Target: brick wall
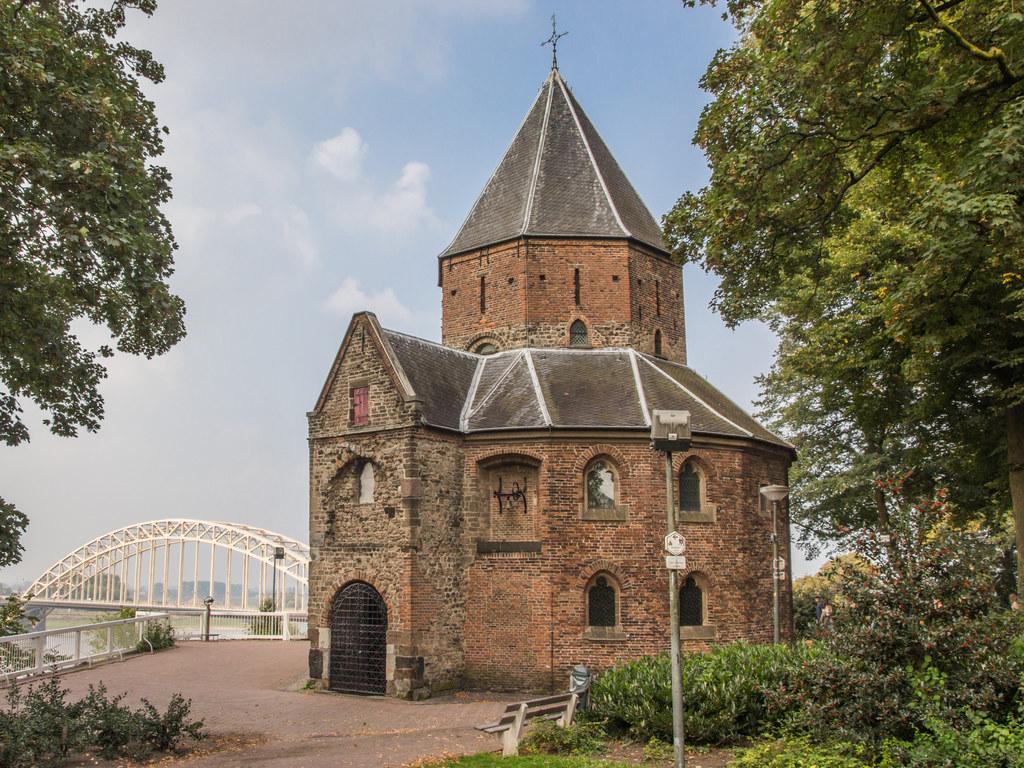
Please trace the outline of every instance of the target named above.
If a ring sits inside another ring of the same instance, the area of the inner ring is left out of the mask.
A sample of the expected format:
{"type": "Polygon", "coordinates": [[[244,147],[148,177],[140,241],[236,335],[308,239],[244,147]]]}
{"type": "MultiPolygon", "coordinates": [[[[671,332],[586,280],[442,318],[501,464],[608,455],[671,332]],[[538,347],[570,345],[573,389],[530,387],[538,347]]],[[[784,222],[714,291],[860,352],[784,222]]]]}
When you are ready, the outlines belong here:
{"type": "Polygon", "coordinates": [[[587,325],[590,347],[633,346],[653,354],[655,329],[663,332],[663,357],[685,363],[685,345],[681,268],[663,256],[624,240],[524,238],[442,260],[440,267],[442,294],[442,342],[455,348],[472,349],[485,340],[502,349],[521,347],[569,347],[569,328],[578,319],[587,325]],[[485,306],[481,312],[481,278],[484,282],[485,306]],[[576,289],[578,269],[579,302],[576,289]]]}

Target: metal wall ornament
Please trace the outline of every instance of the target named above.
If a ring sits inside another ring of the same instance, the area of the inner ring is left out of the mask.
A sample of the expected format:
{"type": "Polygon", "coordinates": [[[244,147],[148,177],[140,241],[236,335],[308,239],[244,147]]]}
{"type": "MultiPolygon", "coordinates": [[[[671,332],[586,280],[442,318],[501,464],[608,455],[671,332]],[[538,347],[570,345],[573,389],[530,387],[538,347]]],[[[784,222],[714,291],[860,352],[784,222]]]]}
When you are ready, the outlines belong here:
{"type": "Polygon", "coordinates": [[[493,495],[498,501],[498,506],[499,512],[505,511],[514,512],[519,503],[521,503],[523,513],[527,514],[526,479],[524,476],[522,488],[517,481],[512,481],[512,490],[507,492],[503,492],[503,479],[499,476],[497,490],[493,491],[493,495]]]}

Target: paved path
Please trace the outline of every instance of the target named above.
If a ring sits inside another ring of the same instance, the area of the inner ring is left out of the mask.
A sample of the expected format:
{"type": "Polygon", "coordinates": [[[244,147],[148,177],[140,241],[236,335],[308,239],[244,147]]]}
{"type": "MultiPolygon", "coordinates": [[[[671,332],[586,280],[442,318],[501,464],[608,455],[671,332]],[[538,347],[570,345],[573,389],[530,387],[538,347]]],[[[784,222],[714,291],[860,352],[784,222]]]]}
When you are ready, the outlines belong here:
{"type": "Polygon", "coordinates": [[[179,764],[189,767],[238,766],[336,766],[340,768],[398,766],[424,756],[497,749],[497,738],[476,732],[472,726],[496,718],[504,706],[501,697],[454,695],[414,703],[379,697],[362,697],[296,690],[304,680],[308,643],[300,642],[248,641],[226,641],[209,643],[187,642],[170,650],[92,669],[65,674],[62,683],[76,695],[84,694],[89,684],[105,683],[111,695],[126,691],[129,704],[144,696],[162,710],[175,690],[192,699],[193,715],[204,719],[209,733],[230,748],[186,758],[179,764]]]}

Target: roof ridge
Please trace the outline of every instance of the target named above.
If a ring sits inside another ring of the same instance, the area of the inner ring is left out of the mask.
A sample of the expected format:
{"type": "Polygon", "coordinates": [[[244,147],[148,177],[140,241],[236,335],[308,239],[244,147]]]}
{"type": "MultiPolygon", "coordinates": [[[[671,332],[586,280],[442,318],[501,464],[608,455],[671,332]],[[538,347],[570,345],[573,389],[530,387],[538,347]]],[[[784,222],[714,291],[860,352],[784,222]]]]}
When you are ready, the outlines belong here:
{"type": "Polygon", "coordinates": [[[649,427],[652,423],[649,407],[646,398],[646,394],[641,379],[637,362],[637,355],[636,350],[630,348],[629,353],[630,362],[634,377],[634,381],[638,396],[638,398],[645,421],[649,427]]]}
{"type": "Polygon", "coordinates": [[[445,255],[453,247],[469,221],[501,167],[507,155],[519,134],[528,120],[547,83],[545,81],[524,116],[483,187],[447,246],[442,250],[441,255],[445,255]]]}
{"type": "Polygon", "coordinates": [[[755,437],[754,433],[750,430],[736,423],[694,393],[688,388],[665,372],[652,362],[643,354],[642,358],[649,367],[666,378],[680,389],[717,416],[724,421],[730,424],[751,438],[755,437]]]}
{"type": "MultiPolygon", "coordinates": [[[[557,81],[562,92],[580,138],[585,148],[592,167],[600,183],[603,192],[619,227],[626,236],[635,237],[631,231],[625,226],[610,192],[579,119],[571,99],[566,91],[567,87],[559,72],[557,81]]],[[[558,72],[553,70],[553,74],[558,72]]]]}
{"type": "Polygon", "coordinates": [[[491,386],[481,399],[479,405],[475,408],[472,407],[472,402],[470,402],[468,411],[466,415],[467,420],[477,413],[479,413],[494,394],[501,383],[509,376],[511,372],[523,358],[522,350],[517,350],[517,354],[513,355],[514,360],[491,386]]]}
{"type": "Polygon", "coordinates": [[[759,419],[749,412],[747,409],[740,405],[723,391],[720,390],[692,367],[686,364],[668,360],[663,360],[664,363],[686,369],[694,375],[702,380],[716,390],[723,399],[742,413],[748,418],[767,432],[784,444],[792,447],[792,443],[778,435],[772,430],[762,424],[759,419]]]}
{"type": "Polygon", "coordinates": [[[554,76],[557,71],[553,69],[545,83],[547,87],[547,100],[545,106],[544,116],[536,149],[528,196],[524,209],[523,224],[519,234],[523,235],[529,231],[529,224],[532,217],[532,212],[544,146],[547,134],[554,87],[554,76]]]}
{"type": "Polygon", "coordinates": [[[458,349],[454,347],[449,346],[442,343],[420,337],[407,333],[391,329],[381,328],[384,333],[401,336],[419,342],[444,349],[444,350],[468,357],[473,358],[480,358],[481,356],[476,353],[458,349]]]}
{"type": "Polygon", "coordinates": [[[469,419],[472,407],[483,371],[487,361],[487,356],[481,356],[474,371],[474,375],[466,395],[466,398],[460,411],[459,422],[460,431],[468,432],[469,426],[469,419]]]}
{"type": "Polygon", "coordinates": [[[526,361],[537,401],[540,410],[546,426],[551,427],[553,423],[539,380],[532,358],[532,351],[525,348],[523,357],[526,361]]]}

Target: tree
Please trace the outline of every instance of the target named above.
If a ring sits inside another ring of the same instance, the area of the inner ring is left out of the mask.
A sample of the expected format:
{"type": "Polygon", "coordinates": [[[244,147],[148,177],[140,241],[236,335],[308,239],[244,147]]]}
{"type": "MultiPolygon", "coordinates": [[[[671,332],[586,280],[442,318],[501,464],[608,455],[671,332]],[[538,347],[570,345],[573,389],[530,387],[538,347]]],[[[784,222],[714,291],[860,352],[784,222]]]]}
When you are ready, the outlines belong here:
{"type": "Polygon", "coordinates": [[[701,118],[695,139],[710,159],[711,182],[697,194],[685,193],[665,220],[666,234],[678,259],[702,264],[722,278],[714,303],[730,325],[756,317],[769,322],[781,338],[778,360],[766,380],[765,411],[793,435],[801,456],[795,474],[795,519],[815,535],[831,536],[849,526],[887,527],[889,510],[872,482],[902,467],[919,467],[914,481],[933,488],[947,484],[960,511],[991,516],[1013,504],[1020,590],[1024,594],[1024,78],[1024,17],[1013,0],[894,0],[884,3],[730,0],[725,9],[741,33],[736,45],[716,55],[701,82],[714,96],[701,118]]]}
{"type": "MultiPolygon", "coordinates": [[[[171,198],[169,172],[150,161],[162,153],[164,132],[140,86],[140,79],[160,83],[164,71],[149,53],[116,38],[129,8],[151,15],[156,0],[112,0],[108,8],[86,7],[73,0],[0,0],[0,353],[0,440],[12,447],[30,438],[21,416],[23,400],[31,400],[45,413],[44,423],[57,435],[74,436],[79,429],[97,430],[103,415],[103,399],[97,387],[107,373],[103,360],[114,353],[110,344],[91,350],[81,343],[73,323],[105,327],[118,351],[150,357],[164,352],[184,336],[184,304],[168,287],[176,245],[169,224],[159,207],[171,198]]],[[[19,536],[27,524],[26,516],[0,499],[0,566],[20,560],[19,536]]]]}

